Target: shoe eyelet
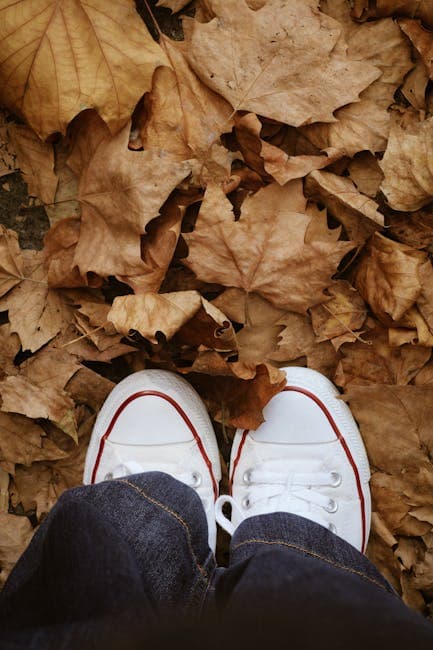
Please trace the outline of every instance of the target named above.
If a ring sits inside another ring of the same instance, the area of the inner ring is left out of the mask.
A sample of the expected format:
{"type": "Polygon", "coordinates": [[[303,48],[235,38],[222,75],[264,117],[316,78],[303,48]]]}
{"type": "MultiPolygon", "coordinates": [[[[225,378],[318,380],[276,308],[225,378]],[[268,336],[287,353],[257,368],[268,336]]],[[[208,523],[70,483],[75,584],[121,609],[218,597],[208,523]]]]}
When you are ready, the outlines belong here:
{"type": "Polygon", "coordinates": [[[110,472],[108,473],[104,476],[104,480],[112,480],[113,478],[113,474],[114,473],[110,472]]]}
{"type": "Polygon", "coordinates": [[[248,496],[247,496],[245,497],[244,497],[241,504],[243,509],[247,510],[248,508],[249,510],[251,503],[250,505],[250,500],[248,496]]]}
{"type": "Polygon", "coordinates": [[[342,478],[340,474],[338,472],[332,471],[331,474],[332,479],[331,486],[335,488],[340,486],[342,482],[342,478]]]}
{"type": "Polygon", "coordinates": [[[338,503],[333,499],[329,499],[327,506],[324,507],[325,510],[329,513],[335,513],[338,509],[338,503]]]}
{"type": "Polygon", "coordinates": [[[335,525],[331,523],[328,526],[328,530],[334,534],[337,534],[337,529],[335,525]]]}
{"type": "Polygon", "coordinates": [[[250,470],[246,470],[243,475],[243,480],[244,484],[249,485],[251,484],[251,470],[249,469],[250,470]]]}
{"type": "Polygon", "coordinates": [[[195,488],[195,489],[199,487],[202,483],[202,477],[200,473],[198,472],[193,472],[192,475],[192,480],[191,487],[195,488]]]}

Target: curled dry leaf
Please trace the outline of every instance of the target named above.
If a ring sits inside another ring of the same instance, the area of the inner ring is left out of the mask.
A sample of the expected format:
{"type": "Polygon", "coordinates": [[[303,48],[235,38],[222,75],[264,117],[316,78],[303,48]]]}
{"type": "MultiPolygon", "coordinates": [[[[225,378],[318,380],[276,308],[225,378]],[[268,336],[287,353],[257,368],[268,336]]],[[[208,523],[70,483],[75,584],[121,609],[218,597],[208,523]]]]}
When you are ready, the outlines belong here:
{"type": "Polygon", "coordinates": [[[379,191],[381,183],[383,179],[383,174],[378,161],[370,152],[362,152],[350,161],[348,168],[350,178],[354,183],[359,192],[372,198],[376,197],[379,191]]]}
{"type": "Polygon", "coordinates": [[[194,344],[195,340],[199,343],[206,345],[210,342],[209,337],[213,338],[216,349],[222,344],[222,349],[226,349],[227,341],[236,348],[234,333],[231,325],[226,316],[218,309],[209,303],[196,291],[179,291],[171,293],[162,294],[148,293],[136,295],[119,296],[114,300],[113,305],[108,315],[108,320],[113,323],[119,333],[128,334],[130,330],[135,330],[154,343],[157,343],[156,332],[162,332],[168,340],[188,324],[189,330],[183,330],[183,336],[190,343],[194,344]],[[191,319],[197,315],[199,320],[191,324],[191,319]]]}
{"type": "Polygon", "coordinates": [[[17,160],[22,173],[24,180],[27,184],[30,196],[38,197],[43,203],[52,203],[55,198],[58,181],[58,179],[54,171],[54,153],[52,144],[42,142],[32,130],[24,126],[14,125],[9,128],[9,135],[16,154],[17,160]]]}
{"type": "Polygon", "coordinates": [[[374,3],[370,0],[355,0],[355,5],[354,14],[356,18],[365,19],[376,17],[380,17],[396,15],[408,16],[410,18],[419,18],[429,25],[433,27],[433,7],[430,0],[374,0],[374,3]]]}
{"type": "Polygon", "coordinates": [[[332,339],[345,334],[351,334],[362,327],[367,315],[367,311],[364,301],[355,289],[345,280],[335,281],[327,290],[330,299],[322,304],[314,307],[310,310],[313,329],[319,342],[332,339]]]}
{"type": "Polygon", "coordinates": [[[317,10],[317,0],[268,0],[261,10],[251,10],[245,1],[207,0],[216,18],[207,23],[183,21],[189,38],[187,56],[192,67],[204,83],[221,95],[237,110],[247,110],[295,126],[321,121],[334,122],[333,113],[337,108],[357,100],[360,92],[380,75],[380,71],[369,63],[348,58],[345,46],[338,44],[341,34],[341,28],[338,22],[317,10]],[[278,21],[274,20],[278,11],[278,21]]]}
{"type": "Polygon", "coordinates": [[[236,134],[243,156],[247,164],[260,174],[265,176],[269,175],[281,185],[298,178],[302,178],[315,169],[322,169],[338,159],[342,155],[337,151],[331,149],[320,155],[308,155],[290,156],[281,149],[260,138],[262,125],[257,116],[251,112],[247,115],[235,115],[236,134]]]}
{"type": "MultiPolygon", "coordinates": [[[[360,94],[360,100],[338,110],[335,115],[336,120],[329,124],[321,124],[308,127],[304,131],[319,148],[332,147],[347,155],[352,156],[360,151],[368,150],[374,153],[385,150],[390,127],[390,118],[388,109],[393,102],[395,92],[402,84],[406,74],[413,66],[410,47],[398,26],[393,20],[387,19],[361,25],[345,24],[344,31],[347,36],[347,54],[350,59],[369,63],[377,67],[381,72],[380,76],[360,94]]],[[[349,5],[346,1],[344,12],[349,12],[349,5]]]]}
{"type": "Polygon", "coordinates": [[[363,243],[368,236],[384,226],[384,218],[378,209],[378,204],[370,198],[359,192],[351,180],[326,171],[313,171],[307,178],[305,184],[305,190],[308,195],[316,200],[324,203],[330,211],[344,226],[350,238],[358,243],[363,243]]]}
{"type": "Polygon", "coordinates": [[[390,240],[376,232],[368,245],[366,254],[359,264],[354,284],[365,301],[369,304],[376,316],[387,325],[391,319],[397,322],[417,300],[420,295],[422,288],[419,275],[420,268],[426,260],[426,255],[403,244],[390,240]]]}
{"type": "Polygon", "coordinates": [[[0,39],[3,44],[3,55],[0,65],[0,102],[11,110],[23,116],[35,132],[43,139],[55,132],[64,133],[68,123],[83,109],[95,107],[114,133],[118,131],[128,120],[136,103],[143,93],[150,89],[153,72],[158,66],[166,64],[166,59],[160,47],[152,38],[144,25],[137,17],[133,0],[89,0],[85,2],[68,0],[34,0],[23,9],[21,3],[1,2],[0,7],[0,39]]]}
{"type": "Polygon", "coordinates": [[[389,211],[387,215],[387,219],[389,226],[389,231],[395,239],[414,248],[421,249],[428,249],[431,253],[433,250],[433,214],[428,207],[425,209],[408,214],[389,211]]]}
{"type": "Polygon", "coordinates": [[[208,186],[193,233],[184,235],[189,248],[189,255],[184,261],[185,265],[192,269],[199,279],[241,288],[248,293],[255,292],[270,301],[274,306],[302,313],[309,307],[324,300],[323,290],[330,284],[330,277],[335,271],[340,260],[354,245],[349,242],[330,241],[328,228],[322,237],[317,231],[315,236],[305,241],[312,218],[303,213],[306,204],[300,185],[295,181],[282,187],[273,184],[246,198],[241,208],[242,214],[240,220],[235,223],[232,205],[220,188],[214,185],[208,186]]]}
{"type": "Polygon", "coordinates": [[[423,121],[419,122],[411,120],[409,125],[398,124],[397,119],[393,121],[386,151],[381,164],[384,175],[384,180],[381,187],[389,205],[393,210],[410,211],[415,211],[430,203],[433,199],[433,183],[431,155],[433,144],[433,116],[423,121]]]}
{"type": "Polygon", "coordinates": [[[0,394],[2,399],[1,410],[7,413],[17,413],[33,419],[41,418],[49,420],[73,439],[77,441],[77,429],[74,411],[74,402],[64,391],[49,385],[37,384],[26,377],[17,375],[8,377],[0,382],[0,394]]]}
{"type": "Polygon", "coordinates": [[[426,66],[419,56],[418,57],[414,68],[406,77],[401,89],[403,95],[413,108],[420,111],[426,111],[426,97],[427,85],[429,81],[429,74],[426,66]]]}
{"type": "Polygon", "coordinates": [[[68,163],[75,172],[80,174],[78,197],[82,207],[82,214],[79,239],[75,251],[73,263],[79,267],[81,274],[93,272],[103,277],[111,275],[137,275],[146,272],[146,267],[141,257],[141,238],[148,223],[159,214],[160,208],[171,192],[190,172],[190,164],[175,162],[162,152],[128,150],[129,124],[112,138],[107,128],[95,114],[89,113],[83,117],[84,125],[78,132],[74,148],[68,163]]]}

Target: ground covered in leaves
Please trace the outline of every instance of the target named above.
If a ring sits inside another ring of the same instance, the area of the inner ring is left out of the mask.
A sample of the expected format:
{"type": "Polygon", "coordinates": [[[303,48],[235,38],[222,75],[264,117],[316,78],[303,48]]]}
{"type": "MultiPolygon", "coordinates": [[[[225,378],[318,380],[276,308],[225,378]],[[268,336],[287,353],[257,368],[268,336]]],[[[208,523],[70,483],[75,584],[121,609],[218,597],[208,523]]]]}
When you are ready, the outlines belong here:
{"type": "Polygon", "coordinates": [[[3,581],[38,525],[64,489],[81,483],[83,460],[96,413],[115,381],[136,370],[155,366],[182,373],[203,396],[215,423],[223,456],[227,459],[234,427],[254,428],[261,422],[263,405],[284,386],[283,365],[305,365],[325,374],[340,387],[360,425],[372,468],[373,524],[368,554],[411,606],[429,615],[433,609],[433,270],[431,259],[433,248],[433,4],[426,0],[229,0],[159,0],[164,8],[188,13],[162,33],[146,2],[138,2],[139,16],[132,0],[37,0],[33,3],[0,1],[0,105],[0,182],[9,212],[18,213],[0,231],[0,576],[3,581]],[[33,210],[42,210],[50,225],[41,250],[29,249],[28,233],[33,210]],[[16,173],[19,169],[31,199],[23,208],[16,173]]]}

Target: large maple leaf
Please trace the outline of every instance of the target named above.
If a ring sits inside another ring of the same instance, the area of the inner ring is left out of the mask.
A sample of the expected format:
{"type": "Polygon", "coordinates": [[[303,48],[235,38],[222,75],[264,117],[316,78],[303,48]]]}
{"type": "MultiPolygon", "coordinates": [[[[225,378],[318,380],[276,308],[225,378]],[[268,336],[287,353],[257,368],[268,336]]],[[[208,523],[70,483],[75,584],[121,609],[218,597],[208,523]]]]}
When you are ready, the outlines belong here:
{"type": "Polygon", "coordinates": [[[188,60],[202,81],[225,98],[237,110],[247,110],[295,126],[321,121],[334,122],[333,112],[339,107],[358,100],[359,94],[380,75],[380,71],[370,63],[348,59],[344,44],[339,43],[341,28],[339,23],[317,10],[318,0],[270,0],[259,10],[253,11],[244,0],[213,0],[206,3],[217,17],[206,23],[184,21],[190,42],[187,52],[188,60]]]}
{"type": "Polygon", "coordinates": [[[45,138],[53,132],[63,132],[74,116],[86,108],[96,108],[114,133],[124,125],[141,95],[150,89],[153,73],[156,67],[167,63],[161,48],[154,42],[143,23],[139,20],[132,0],[30,0],[18,2],[0,0],[0,40],[2,44],[2,56],[0,60],[0,101],[13,111],[21,114],[41,138],[45,138]]]}
{"type": "Polygon", "coordinates": [[[302,185],[295,181],[282,187],[272,184],[243,201],[241,220],[235,221],[231,204],[219,186],[209,184],[199,215],[194,233],[184,235],[189,247],[189,255],[184,262],[201,280],[242,288],[248,293],[255,292],[272,302],[275,306],[303,313],[310,307],[325,300],[323,290],[331,283],[331,279],[341,259],[354,245],[350,242],[335,241],[335,233],[325,228],[323,234],[318,226],[313,238],[309,229],[316,227],[315,218],[304,213],[306,202],[302,193],[302,185]]]}

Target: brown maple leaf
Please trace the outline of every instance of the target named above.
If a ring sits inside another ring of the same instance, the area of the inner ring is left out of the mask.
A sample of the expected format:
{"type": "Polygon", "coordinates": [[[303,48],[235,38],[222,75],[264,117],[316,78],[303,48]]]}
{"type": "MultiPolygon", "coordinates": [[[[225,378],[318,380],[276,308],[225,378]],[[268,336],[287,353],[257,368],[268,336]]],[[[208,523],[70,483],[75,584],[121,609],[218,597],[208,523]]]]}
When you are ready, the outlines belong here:
{"type": "Polygon", "coordinates": [[[143,93],[150,89],[154,68],[167,63],[160,46],[153,40],[137,14],[132,0],[89,0],[85,2],[68,0],[35,0],[23,11],[20,3],[2,3],[0,10],[0,39],[3,44],[0,66],[0,101],[11,110],[23,116],[37,134],[44,139],[55,131],[64,133],[68,123],[81,111],[88,108],[96,108],[112,131],[116,132],[127,122],[136,103],[143,93]]]}
{"type": "Polygon", "coordinates": [[[359,93],[380,75],[380,71],[369,63],[352,60],[347,56],[345,48],[337,45],[341,34],[340,23],[318,11],[316,0],[270,0],[260,9],[253,11],[245,1],[208,0],[207,5],[217,17],[206,24],[184,20],[188,43],[187,57],[192,67],[204,83],[221,95],[237,110],[247,110],[295,126],[321,121],[334,121],[333,112],[338,108],[358,99],[359,93]]]}
{"type": "Polygon", "coordinates": [[[68,162],[72,169],[80,176],[78,196],[82,209],[80,233],[73,260],[82,274],[93,272],[103,277],[111,275],[137,275],[146,271],[146,267],[141,257],[141,238],[149,222],[158,215],[161,206],[178,183],[190,173],[189,163],[176,162],[162,152],[150,151],[128,151],[129,124],[113,138],[101,119],[92,112],[88,112],[78,124],[74,148],[68,162]]]}
{"type": "Polygon", "coordinates": [[[248,293],[256,292],[278,307],[303,313],[309,307],[324,300],[323,292],[342,257],[354,246],[350,242],[330,241],[330,231],[325,227],[325,233],[308,234],[309,228],[315,227],[315,221],[303,211],[306,205],[301,186],[295,181],[282,187],[273,184],[246,198],[242,206],[242,214],[239,221],[234,220],[232,205],[220,188],[214,185],[208,186],[193,233],[184,235],[189,247],[189,255],[183,262],[202,280],[240,288],[248,293]]]}

